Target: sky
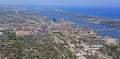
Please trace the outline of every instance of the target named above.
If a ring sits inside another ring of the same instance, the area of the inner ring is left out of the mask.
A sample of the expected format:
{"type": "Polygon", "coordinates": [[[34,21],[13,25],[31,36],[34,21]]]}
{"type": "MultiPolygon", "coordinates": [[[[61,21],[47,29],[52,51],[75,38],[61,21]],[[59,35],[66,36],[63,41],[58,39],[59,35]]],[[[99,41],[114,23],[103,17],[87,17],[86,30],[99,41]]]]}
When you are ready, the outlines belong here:
{"type": "Polygon", "coordinates": [[[49,5],[54,6],[119,6],[120,8],[120,0],[0,0],[0,5],[46,5],[51,6],[49,5]]]}

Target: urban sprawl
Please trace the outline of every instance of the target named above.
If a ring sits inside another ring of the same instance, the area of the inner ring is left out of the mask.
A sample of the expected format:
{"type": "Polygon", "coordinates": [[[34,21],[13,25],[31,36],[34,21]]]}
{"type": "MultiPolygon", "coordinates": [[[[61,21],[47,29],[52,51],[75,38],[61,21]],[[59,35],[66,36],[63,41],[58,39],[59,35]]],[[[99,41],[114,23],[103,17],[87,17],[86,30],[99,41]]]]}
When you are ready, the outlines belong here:
{"type": "Polygon", "coordinates": [[[120,59],[120,46],[117,44],[119,44],[118,39],[109,37],[110,36],[101,37],[103,36],[99,35],[99,31],[95,30],[94,30],[86,25],[87,24],[80,25],[76,23],[68,21],[65,21],[67,20],[61,18],[60,20],[54,18],[52,19],[40,14],[32,13],[29,12],[28,9],[20,8],[22,9],[8,8],[1,8],[0,11],[0,59],[120,59]]]}

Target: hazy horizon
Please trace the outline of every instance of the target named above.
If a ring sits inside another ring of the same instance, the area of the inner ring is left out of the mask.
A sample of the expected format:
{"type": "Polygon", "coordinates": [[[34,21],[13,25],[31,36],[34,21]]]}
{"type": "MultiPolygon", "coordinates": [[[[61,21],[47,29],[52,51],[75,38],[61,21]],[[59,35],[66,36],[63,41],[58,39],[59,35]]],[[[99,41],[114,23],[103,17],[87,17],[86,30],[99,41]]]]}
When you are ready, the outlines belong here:
{"type": "Polygon", "coordinates": [[[101,6],[114,7],[120,7],[120,0],[115,0],[117,1],[113,0],[67,0],[63,1],[59,0],[32,0],[28,1],[24,0],[17,1],[19,0],[11,0],[13,1],[9,0],[0,0],[0,6],[101,6]]]}

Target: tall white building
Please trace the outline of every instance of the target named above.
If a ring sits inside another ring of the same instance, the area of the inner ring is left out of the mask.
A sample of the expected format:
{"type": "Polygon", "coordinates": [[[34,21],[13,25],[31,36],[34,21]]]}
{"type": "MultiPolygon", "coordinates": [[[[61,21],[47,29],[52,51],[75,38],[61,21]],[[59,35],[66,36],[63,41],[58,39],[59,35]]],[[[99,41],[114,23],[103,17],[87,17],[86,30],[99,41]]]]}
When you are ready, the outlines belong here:
{"type": "Polygon", "coordinates": [[[112,38],[106,36],[105,38],[105,42],[109,45],[111,44],[116,45],[120,44],[119,43],[118,39],[112,38]]]}

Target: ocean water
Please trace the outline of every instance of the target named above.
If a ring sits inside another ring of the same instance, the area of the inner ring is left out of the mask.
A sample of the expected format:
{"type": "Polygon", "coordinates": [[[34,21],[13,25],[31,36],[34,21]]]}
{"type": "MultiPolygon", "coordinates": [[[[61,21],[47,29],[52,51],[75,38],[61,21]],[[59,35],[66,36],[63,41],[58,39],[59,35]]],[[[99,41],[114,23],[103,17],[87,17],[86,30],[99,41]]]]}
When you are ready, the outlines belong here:
{"type": "Polygon", "coordinates": [[[107,18],[120,19],[120,7],[53,7],[56,9],[61,11],[73,13],[78,14],[88,15],[102,17],[107,18]]]}

